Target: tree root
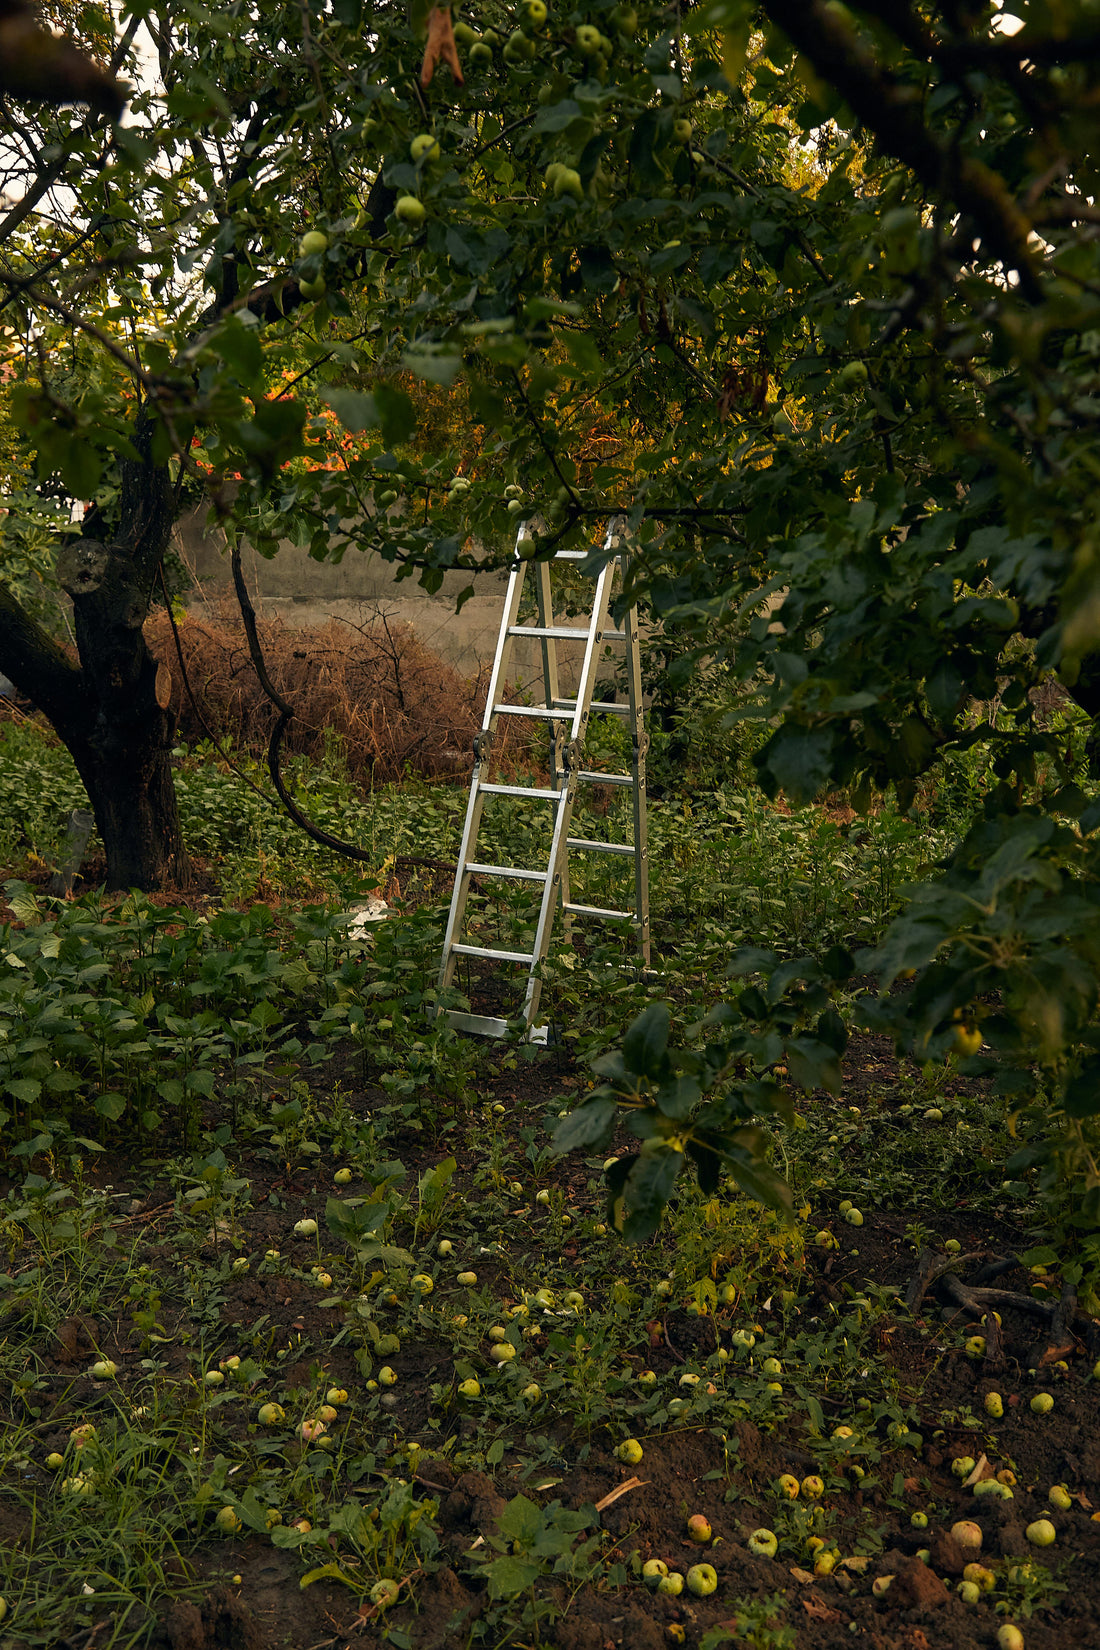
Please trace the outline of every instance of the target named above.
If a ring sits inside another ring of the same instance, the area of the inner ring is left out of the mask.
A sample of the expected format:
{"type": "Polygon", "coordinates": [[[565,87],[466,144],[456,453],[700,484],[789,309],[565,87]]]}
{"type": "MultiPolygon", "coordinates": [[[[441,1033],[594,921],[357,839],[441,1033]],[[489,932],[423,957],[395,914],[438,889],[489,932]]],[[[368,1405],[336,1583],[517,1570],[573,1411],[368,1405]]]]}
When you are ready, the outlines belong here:
{"type": "Polygon", "coordinates": [[[1028,1367],[1037,1368],[1071,1354],[1082,1340],[1090,1345],[1094,1342],[1096,1327],[1092,1320],[1082,1317],[1080,1338],[1074,1325],[1079,1311],[1075,1287],[1065,1284],[1058,1302],[1044,1302],[1022,1292],[989,1286],[993,1280],[1019,1264],[1017,1258],[994,1255],[986,1251],[944,1256],[925,1248],[905,1293],[905,1305],[916,1316],[927,1293],[934,1288],[941,1300],[984,1322],[986,1340],[985,1365],[989,1370],[1003,1367],[1005,1360],[1002,1332],[997,1310],[1015,1310],[1043,1320],[1045,1331],[1028,1356],[1028,1367]],[[957,1275],[958,1267],[977,1265],[968,1283],[957,1275]]]}

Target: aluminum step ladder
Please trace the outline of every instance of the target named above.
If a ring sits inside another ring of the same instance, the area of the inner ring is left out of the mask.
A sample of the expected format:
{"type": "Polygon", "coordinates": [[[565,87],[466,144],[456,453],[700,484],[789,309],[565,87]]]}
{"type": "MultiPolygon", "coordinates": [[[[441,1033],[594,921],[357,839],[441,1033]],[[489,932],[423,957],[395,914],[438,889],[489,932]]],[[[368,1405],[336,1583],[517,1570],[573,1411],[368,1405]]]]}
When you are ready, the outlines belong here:
{"type": "Polygon", "coordinates": [[[459,958],[472,957],[491,962],[526,965],[528,972],[522,1003],[512,1020],[443,1008],[439,1010],[458,1031],[500,1038],[522,1017],[529,1041],[546,1043],[550,1028],[535,1025],[541,990],[540,966],[547,957],[558,908],[563,912],[565,938],[571,942],[577,918],[629,923],[634,928],[643,971],[650,967],[646,777],[647,740],[643,720],[637,608],[628,610],[622,631],[613,626],[610,610],[616,574],[625,573],[627,561],[618,521],[611,522],[604,543],[605,562],[596,579],[590,613],[584,625],[555,623],[552,568],[589,559],[587,550],[564,550],[545,560],[528,561],[529,535],[526,523],[519,528],[481,729],[474,742],[474,767],[439,976],[441,995],[452,987],[459,958]],[[471,943],[463,938],[471,878],[517,879],[543,886],[531,950],[512,951],[471,943]],[[477,845],[486,799],[492,795],[516,798],[551,809],[552,829],[548,866],[533,868],[489,864],[478,860],[477,845]],[[494,736],[502,716],[545,720],[552,736],[551,787],[489,782],[494,736]],[[569,868],[570,854],[608,854],[633,861],[633,908],[609,909],[577,903],[570,896],[569,868]],[[633,804],[633,840],[628,843],[579,838],[569,835],[579,785],[630,786],[633,804]],[[592,711],[624,717],[631,733],[631,768],[627,773],[604,773],[583,767],[584,740],[592,711]],[[543,703],[525,704],[501,702],[515,638],[539,640],[543,667],[543,703]],[[605,643],[624,642],[628,703],[593,702],[598,663],[605,643]],[[584,646],[574,698],[560,694],[558,646],[564,642],[584,646]],[[537,624],[520,624],[519,613],[529,569],[535,575],[537,624]]]}

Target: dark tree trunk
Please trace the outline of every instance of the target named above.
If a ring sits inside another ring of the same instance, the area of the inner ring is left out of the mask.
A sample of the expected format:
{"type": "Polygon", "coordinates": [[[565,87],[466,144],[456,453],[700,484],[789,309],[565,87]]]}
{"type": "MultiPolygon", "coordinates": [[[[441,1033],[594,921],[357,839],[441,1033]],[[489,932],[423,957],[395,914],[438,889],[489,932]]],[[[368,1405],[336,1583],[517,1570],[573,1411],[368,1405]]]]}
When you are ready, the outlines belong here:
{"type": "MultiPolygon", "coordinates": [[[[149,892],[169,885],[184,886],[189,879],[189,866],[182,838],[170,756],[175,722],[157,703],[155,688],[156,664],[149,655],[139,629],[134,652],[145,655],[132,682],[111,683],[88,704],[91,714],[80,718],[80,727],[59,728],[87,791],[107,857],[107,886],[112,889],[139,888],[149,892]]],[[[85,660],[100,665],[103,654],[115,651],[90,640],[81,650],[85,660]]]]}
{"type": "MultiPolygon", "coordinates": [[[[131,439],[137,457],[121,461],[119,498],[107,513],[86,518],[81,539],[63,548],[58,559],[58,580],[72,598],[79,665],[39,627],[0,582],[0,668],[51,722],[73,757],[86,788],[106,851],[108,887],[152,890],[189,879],[170,762],[175,728],[166,710],[167,694],[157,694],[157,671],[141,631],[179,507],[167,464],[155,458],[156,414],[147,401],[138,407],[131,439]]],[[[281,277],[251,290],[247,305],[261,325],[280,323],[304,300],[298,282],[281,277]]],[[[275,104],[257,106],[226,188],[253,174],[259,162],[255,148],[275,104]]],[[[221,295],[197,321],[199,335],[234,302],[238,289],[236,264],[225,258],[221,295]]],[[[378,174],[365,207],[375,236],[380,236],[396,196],[378,174]]]]}
{"type": "MultiPolygon", "coordinates": [[[[146,459],[124,462],[117,513],[109,520],[88,519],[84,531],[102,530],[107,542],[87,536],[65,546],[58,557],[58,580],[72,598],[79,667],[74,664],[9,595],[0,588],[0,667],[48,718],[70,752],[86,788],[106,853],[108,888],[151,890],[188,881],[189,867],[183,844],[170,758],[175,722],[165,709],[167,693],[157,691],[157,665],[148,651],[142,630],[154,581],[169,540],[177,509],[167,468],[146,459]]],[[[137,450],[147,452],[151,428],[139,413],[137,450]]]]}

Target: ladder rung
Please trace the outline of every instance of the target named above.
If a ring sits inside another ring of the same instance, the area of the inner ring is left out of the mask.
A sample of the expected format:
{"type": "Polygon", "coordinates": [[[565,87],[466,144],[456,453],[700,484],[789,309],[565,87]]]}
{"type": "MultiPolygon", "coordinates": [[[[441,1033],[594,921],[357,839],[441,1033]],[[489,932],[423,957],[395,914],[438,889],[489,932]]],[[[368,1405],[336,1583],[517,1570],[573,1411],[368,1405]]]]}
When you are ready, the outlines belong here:
{"type": "Polygon", "coordinates": [[[619,920],[636,921],[636,913],[602,908],[565,902],[562,907],[563,911],[571,915],[592,917],[611,920],[619,920]]]}
{"type": "Polygon", "coordinates": [[[633,785],[634,779],[632,774],[605,773],[603,772],[582,770],[577,773],[578,780],[609,785],[626,786],[633,785]]]}
{"type": "MultiPolygon", "coordinates": [[[[516,625],[509,628],[507,634],[511,636],[526,636],[536,638],[571,640],[587,640],[590,634],[589,628],[561,626],[542,626],[516,625]]],[[[604,634],[612,634],[596,631],[597,640],[604,634]]]]}
{"type": "Polygon", "coordinates": [[[590,551],[560,550],[554,554],[553,560],[558,561],[579,561],[587,559],[590,551]]]}
{"type": "Polygon", "coordinates": [[[516,705],[498,704],[493,706],[493,714],[500,714],[560,721],[569,720],[569,713],[560,709],[551,709],[544,707],[531,707],[516,705]]]}
{"type": "Polygon", "coordinates": [[[479,791],[490,794],[523,797],[539,800],[560,800],[563,793],[557,790],[530,786],[511,786],[500,783],[484,783],[478,786],[479,791]]]}
{"type": "Polygon", "coordinates": [[[630,844],[614,843],[583,839],[567,838],[567,845],[570,849],[630,856],[634,856],[636,852],[634,846],[630,844]]]}
{"type": "Polygon", "coordinates": [[[454,944],[451,948],[452,952],[457,955],[480,957],[493,960],[529,964],[535,960],[533,953],[520,953],[465,944],[454,944]]]}
{"type": "MultiPolygon", "coordinates": [[[[590,706],[591,713],[616,714],[626,717],[631,716],[631,707],[627,704],[621,704],[614,702],[598,702],[594,701],[590,706]]],[[[568,710],[573,710],[576,706],[576,700],[556,699],[554,702],[555,706],[568,710]]]]}
{"type": "Polygon", "coordinates": [[[606,630],[602,632],[602,639],[606,641],[611,640],[620,640],[625,641],[627,638],[627,632],[620,630],[606,630]]]}
{"type": "MultiPolygon", "coordinates": [[[[514,1023],[501,1018],[479,1015],[456,1010],[444,1010],[444,1016],[452,1027],[459,1031],[498,1038],[505,1036],[514,1023]]],[[[543,1025],[530,1027],[526,1034],[526,1041],[537,1044],[547,1044],[550,1027],[543,1025]]]]}
{"type": "Polygon", "coordinates": [[[497,866],[470,862],[464,868],[468,873],[534,881],[545,883],[551,875],[550,871],[543,872],[515,867],[497,866]]]}

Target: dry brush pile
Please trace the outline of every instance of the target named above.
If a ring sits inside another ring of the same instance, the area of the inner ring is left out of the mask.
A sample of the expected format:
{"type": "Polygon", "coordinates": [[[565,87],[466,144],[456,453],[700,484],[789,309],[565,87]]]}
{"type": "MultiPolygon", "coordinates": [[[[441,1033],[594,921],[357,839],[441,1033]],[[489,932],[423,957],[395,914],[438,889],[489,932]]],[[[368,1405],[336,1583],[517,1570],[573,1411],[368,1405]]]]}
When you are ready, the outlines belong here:
{"type": "MultiPolygon", "coordinates": [[[[259,636],[271,681],[295,710],[283,748],[320,760],[335,734],[354,778],[367,786],[395,781],[410,773],[430,778],[467,776],[473,738],[480,724],[488,680],[481,675],[467,680],[419,640],[411,626],[381,618],[368,626],[331,622],[319,627],[297,629],[277,618],[258,620],[259,636]]],[[[186,616],[178,623],[178,650],[167,613],[160,611],[145,626],[150,648],[172,673],[171,707],[179,719],[180,738],[195,744],[212,737],[262,755],[278,713],[259,682],[239,619],[234,625],[229,609],[214,621],[186,616]]]]}

